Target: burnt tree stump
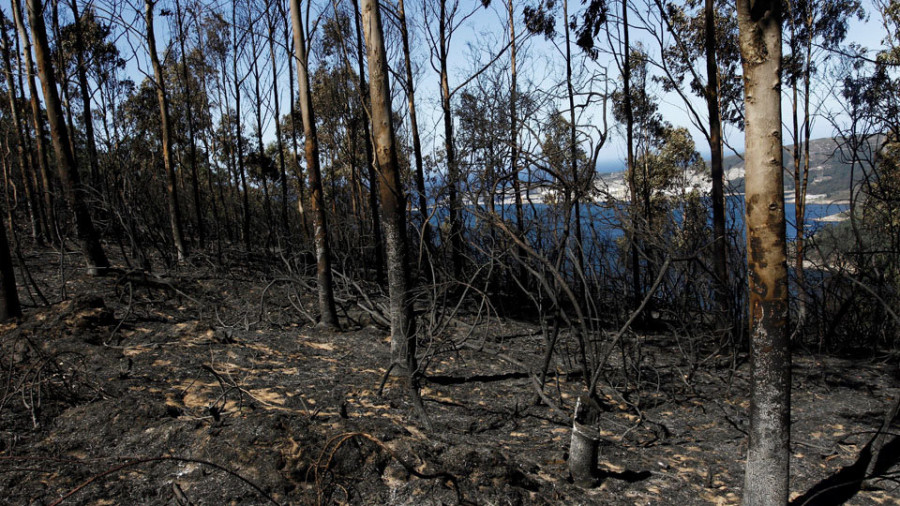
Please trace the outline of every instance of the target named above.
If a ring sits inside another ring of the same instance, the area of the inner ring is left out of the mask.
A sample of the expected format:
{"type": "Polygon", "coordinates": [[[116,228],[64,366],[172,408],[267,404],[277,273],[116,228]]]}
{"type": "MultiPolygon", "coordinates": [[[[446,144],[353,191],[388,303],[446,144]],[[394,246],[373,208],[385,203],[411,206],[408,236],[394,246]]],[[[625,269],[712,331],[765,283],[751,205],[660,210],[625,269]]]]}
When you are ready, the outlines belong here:
{"type": "Polygon", "coordinates": [[[575,484],[586,488],[596,486],[599,481],[599,474],[597,470],[599,445],[601,436],[595,427],[601,412],[601,406],[587,395],[583,395],[578,398],[574,414],[568,462],[569,470],[575,484]]]}

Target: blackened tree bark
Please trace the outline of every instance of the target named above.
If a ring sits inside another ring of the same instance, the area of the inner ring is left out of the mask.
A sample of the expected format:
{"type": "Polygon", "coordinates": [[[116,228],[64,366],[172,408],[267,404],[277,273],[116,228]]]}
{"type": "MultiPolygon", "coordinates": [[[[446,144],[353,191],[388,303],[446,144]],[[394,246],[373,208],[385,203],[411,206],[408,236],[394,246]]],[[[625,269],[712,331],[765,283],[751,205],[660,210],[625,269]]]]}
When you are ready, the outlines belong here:
{"type": "MultiPolygon", "coordinates": [[[[524,222],[524,210],[519,173],[519,167],[518,112],[517,108],[518,104],[517,45],[515,23],[515,5],[513,0],[507,2],[510,43],[510,177],[512,181],[516,219],[516,231],[520,239],[525,237],[524,222]]],[[[525,278],[526,270],[523,263],[518,274],[521,280],[525,278]]],[[[520,261],[524,262],[526,255],[522,249],[518,247],[518,254],[520,261]]]]}
{"type": "Polygon", "coordinates": [[[406,229],[406,198],[401,182],[398,152],[392,120],[391,96],[387,61],[378,0],[362,0],[363,15],[370,79],[370,96],[375,154],[380,173],[379,184],[386,239],[390,298],[392,366],[401,368],[407,375],[412,399],[423,422],[430,429],[430,424],[419,397],[417,380],[418,368],[416,356],[415,321],[412,304],[406,229]]]}
{"type": "Polygon", "coordinates": [[[630,31],[628,23],[628,0],[622,0],[623,52],[622,74],[626,119],[627,168],[629,192],[631,197],[631,242],[630,251],[632,270],[632,281],[633,301],[636,307],[642,300],[642,291],[640,261],[637,242],[639,238],[639,219],[637,215],[638,203],[637,184],[634,151],[634,115],[632,110],[631,83],[631,66],[630,31]]]}
{"type": "Polygon", "coordinates": [[[232,71],[234,83],[235,109],[235,125],[236,135],[235,139],[236,151],[236,160],[241,186],[242,236],[246,252],[252,248],[251,227],[251,213],[244,156],[243,127],[241,111],[241,89],[244,79],[239,76],[238,65],[241,47],[238,30],[243,23],[238,19],[237,12],[238,0],[233,0],[232,5],[232,46],[231,55],[232,71]]]}
{"type": "MultiPolygon", "coordinates": [[[[188,144],[191,179],[195,217],[197,224],[198,243],[201,249],[205,247],[205,226],[203,218],[203,205],[201,198],[197,161],[195,125],[193,107],[193,102],[185,42],[187,35],[184,29],[184,19],[180,1],[176,0],[176,21],[182,61],[181,75],[183,83],[186,107],[186,115],[188,130],[188,144]]],[[[74,6],[76,0],[72,0],[74,6]]]]}
{"type": "MultiPolygon", "coordinates": [[[[36,161],[41,180],[43,202],[47,220],[44,228],[48,230],[50,242],[56,242],[56,237],[51,233],[56,224],[55,208],[53,204],[52,186],[49,168],[47,147],[44,141],[45,124],[39,101],[37,88],[35,80],[35,66],[32,57],[32,45],[26,29],[20,5],[19,0],[11,0],[12,11],[19,36],[19,50],[24,57],[20,64],[20,68],[24,63],[24,72],[26,76],[30,97],[31,112],[33,127],[35,132],[36,152],[32,153],[33,161],[36,161]]],[[[22,73],[19,73],[19,88],[24,101],[24,87],[22,83],[22,73]]]]}
{"type": "Polygon", "coordinates": [[[21,307],[19,302],[11,257],[6,232],[6,227],[1,214],[0,217],[0,323],[16,317],[21,316],[21,307]]]}
{"type": "MultiPolygon", "coordinates": [[[[376,166],[377,160],[373,158],[373,139],[370,133],[369,122],[365,119],[362,123],[365,141],[366,165],[370,184],[369,199],[369,205],[371,213],[375,253],[376,271],[376,277],[379,283],[383,283],[385,279],[384,241],[382,235],[378,208],[379,202],[378,198],[376,166]]],[[[354,20],[356,35],[360,101],[364,110],[366,105],[365,92],[367,88],[365,76],[365,64],[363,56],[363,45],[359,21],[359,4],[354,0],[354,20]]]]}
{"type": "Polygon", "coordinates": [[[182,227],[181,213],[178,200],[178,187],[174,164],[170,114],[164,73],[157,53],[154,29],[154,16],[153,11],[155,3],[153,0],[145,0],[146,39],[149,53],[155,76],[157,97],[159,105],[163,156],[167,181],[167,190],[170,224],[173,240],[179,262],[184,260],[187,254],[182,227]]]}
{"type": "MultiPolygon", "coordinates": [[[[31,218],[32,234],[37,244],[43,244],[45,233],[48,237],[50,232],[43,229],[46,220],[42,219],[41,204],[32,181],[31,175],[33,167],[29,162],[32,156],[24,123],[22,121],[19,110],[19,105],[16,99],[15,83],[10,62],[12,57],[8,37],[6,31],[2,29],[2,39],[0,43],[4,64],[3,68],[7,85],[7,96],[9,103],[11,118],[14,125],[13,132],[16,145],[17,161],[21,174],[31,218]]],[[[5,16],[0,9],[0,26],[5,26],[6,22],[5,16]]]]}
{"type": "Polygon", "coordinates": [[[418,124],[418,120],[415,103],[415,86],[412,69],[408,30],[406,21],[404,0],[399,0],[397,10],[398,24],[400,29],[406,81],[406,92],[409,111],[410,126],[415,164],[415,182],[418,195],[418,206],[423,226],[423,233],[424,251],[427,253],[432,245],[432,230],[429,219],[421,143],[418,124]]]}
{"type": "Polygon", "coordinates": [[[76,0],[71,0],[70,5],[73,16],[73,23],[75,30],[75,54],[77,66],[76,70],[80,93],[83,105],[83,118],[84,132],[91,178],[91,183],[96,191],[100,190],[102,186],[101,182],[92,113],[90,93],[87,76],[87,66],[85,60],[85,47],[81,24],[81,20],[76,0]]]}
{"type": "Polygon", "coordinates": [[[277,59],[276,59],[274,31],[276,22],[274,9],[268,5],[266,18],[267,22],[267,39],[272,70],[274,107],[275,119],[276,142],[278,153],[279,170],[281,191],[281,210],[282,234],[285,239],[289,236],[288,197],[286,167],[284,153],[284,146],[281,127],[281,113],[279,96],[277,59]]]}
{"type": "Polygon", "coordinates": [[[314,217],[314,239],[316,251],[319,305],[321,315],[320,326],[338,327],[338,322],[333,291],[333,276],[331,270],[331,255],[327,230],[327,223],[319,160],[319,151],[308,69],[308,57],[300,4],[299,0],[290,0],[291,18],[293,27],[295,56],[297,66],[299,99],[305,139],[305,149],[311,196],[311,206],[314,217]]]}
{"type": "MultiPolygon", "coordinates": [[[[439,0],[439,20],[438,57],[439,61],[441,96],[441,104],[443,115],[445,155],[447,164],[448,184],[449,224],[449,240],[452,266],[454,276],[458,277],[462,274],[464,245],[463,241],[462,208],[458,195],[460,174],[456,157],[451,102],[451,94],[449,84],[449,49],[450,41],[453,31],[453,22],[452,17],[448,10],[448,0],[439,0]]],[[[458,4],[452,4],[449,9],[454,12],[458,4]]]]}
{"type": "Polygon", "coordinates": [[[86,262],[88,275],[101,275],[109,268],[109,262],[102,247],[85,201],[85,190],[82,185],[73,155],[70,149],[69,134],[64,118],[55,80],[55,76],[51,63],[51,55],[40,0],[27,0],[27,8],[29,21],[34,40],[35,57],[41,81],[43,94],[47,110],[47,117],[50,127],[52,140],[57,159],[59,175],[68,203],[75,217],[76,233],[86,262]]]}
{"type": "Polygon", "coordinates": [[[715,12],[714,0],[705,0],[704,12],[706,29],[705,40],[707,80],[706,97],[709,120],[709,134],[710,160],[712,183],[712,201],[714,241],[713,248],[713,271],[717,279],[717,298],[721,309],[726,309],[729,298],[728,289],[727,251],[725,217],[724,189],[723,144],[722,139],[721,116],[719,101],[719,84],[716,45],[715,12]]]}
{"type": "Polygon", "coordinates": [[[790,390],[791,382],[788,324],[788,283],[786,254],[781,111],[782,17],[780,0],[736,0],[740,35],[739,40],[744,76],[745,95],[747,244],[752,376],[750,418],[750,438],[745,475],[743,503],[747,505],[786,505],[789,497],[790,390]]]}

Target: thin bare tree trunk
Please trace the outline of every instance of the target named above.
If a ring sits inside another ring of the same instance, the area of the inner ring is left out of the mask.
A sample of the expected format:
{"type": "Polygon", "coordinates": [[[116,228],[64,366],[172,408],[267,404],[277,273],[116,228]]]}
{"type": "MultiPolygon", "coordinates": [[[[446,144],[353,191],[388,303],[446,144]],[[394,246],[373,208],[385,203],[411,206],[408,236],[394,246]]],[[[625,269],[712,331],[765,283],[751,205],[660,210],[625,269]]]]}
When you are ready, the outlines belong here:
{"type": "Polygon", "coordinates": [[[462,273],[463,247],[461,207],[458,195],[458,188],[460,176],[456,156],[453,129],[448,60],[449,44],[448,26],[451,22],[447,16],[447,0],[439,0],[440,15],[438,20],[439,26],[439,51],[441,102],[443,116],[445,152],[448,174],[449,240],[451,252],[451,260],[454,276],[458,278],[462,273]]]}
{"type": "MultiPolygon", "coordinates": [[[[4,72],[7,84],[7,96],[9,103],[12,120],[14,124],[14,137],[16,146],[17,162],[19,166],[28,205],[33,238],[37,244],[42,245],[45,237],[50,236],[49,231],[43,229],[43,225],[47,222],[42,217],[42,211],[40,201],[37,195],[39,190],[34,187],[31,175],[33,167],[30,163],[31,155],[28,141],[20,114],[15,92],[15,86],[10,62],[11,58],[7,33],[3,29],[2,34],[2,54],[4,62],[4,72]]],[[[0,25],[5,26],[6,20],[1,9],[0,12],[0,25]]]]}
{"type": "Polygon", "coordinates": [[[623,90],[625,105],[626,125],[627,161],[628,187],[631,198],[630,208],[631,220],[631,241],[630,250],[632,270],[632,281],[633,301],[636,307],[642,299],[642,291],[640,261],[638,249],[639,230],[639,219],[637,215],[637,194],[636,171],[634,153],[634,120],[631,102],[631,74],[630,47],[628,19],[628,0],[622,0],[623,45],[624,44],[622,73],[623,77],[623,90]]]}
{"type": "Polygon", "coordinates": [[[172,150],[171,120],[169,114],[169,107],[164,73],[157,54],[154,26],[154,0],[145,0],[145,19],[147,32],[146,37],[150,59],[154,70],[156,85],[156,91],[160,113],[163,157],[167,180],[167,193],[171,231],[177,255],[179,261],[183,261],[187,255],[182,226],[181,213],[178,200],[178,188],[172,150]]]}
{"type": "MultiPolygon", "coordinates": [[[[519,174],[519,157],[517,111],[518,92],[517,85],[517,47],[515,25],[515,9],[513,0],[508,0],[510,43],[510,76],[511,80],[510,97],[510,141],[511,157],[510,166],[514,196],[516,220],[516,230],[520,239],[525,238],[524,227],[524,211],[519,174]]],[[[518,254],[521,262],[525,260],[527,254],[519,247],[518,254]]],[[[519,278],[524,279],[526,270],[523,264],[519,271],[519,278]]]]}
{"type": "Polygon", "coordinates": [[[736,0],[745,91],[747,248],[751,347],[751,375],[750,437],[745,475],[743,503],[747,505],[785,505],[789,497],[791,361],[788,330],[788,287],[781,135],[781,101],[780,84],[782,45],[780,0],[736,0]]]}
{"type": "MultiPolygon", "coordinates": [[[[575,243],[574,254],[576,262],[576,270],[575,279],[579,280],[577,272],[584,272],[583,254],[582,250],[583,240],[581,226],[581,220],[580,205],[582,192],[578,167],[578,154],[575,106],[574,99],[574,89],[572,79],[571,49],[570,38],[570,25],[566,23],[565,37],[566,45],[565,51],[566,61],[566,75],[567,95],[569,107],[569,138],[570,166],[572,181],[571,188],[566,187],[566,201],[574,206],[574,231],[575,243]],[[569,201],[569,194],[572,194],[572,202],[569,201]]],[[[563,0],[564,19],[568,19],[568,0],[563,0]]],[[[567,231],[569,225],[568,220],[565,225],[567,231]]],[[[566,214],[567,218],[569,214],[567,210],[566,214]]],[[[576,280],[576,285],[580,284],[576,280]]]]}
{"type": "MultiPolygon", "coordinates": [[[[293,57],[289,56],[287,63],[288,69],[289,96],[291,127],[291,133],[292,149],[295,175],[297,179],[298,191],[298,197],[297,206],[301,219],[301,231],[304,237],[309,238],[310,236],[304,205],[305,195],[305,184],[302,168],[300,164],[297,131],[298,130],[294,86],[293,57]]],[[[288,49],[288,54],[292,55],[294,50],[290,22],[281,2],[278,2],[279,11],[285,20],[284,24],[285,28],[284,32],[285,44],[288,49]]]]}
{"type": "Polygon", "coordinates": [[[393,364],[402,368],[408,376],[411,398],[424,424],[431,430],[431,426],[419,396],[417,378],[419,374],[416,356],[416,330],[412,304],[406,228],[406,197],[401,183],[398,153],[393,125],[387,61],[378,2],[374,0],[362,0],[363,14],[370,78],[371,113],[376,154],[380,175],[380,192],[387,243],[391,324],[391,347],[393,364]]]}
{"type": "MultiPolygon", "coordinates": [[[[35,81],[35,67],[32,57],[32,48],[31,41],[26,30],[24,19],[20,6],[19,0],[11,0],[12,11],[19,36],[20,47],[18,48],[24,56],[24,68],[27,79],[30,98],[31,112],[35,136],[37,152],[32,154],[37,160],[38,170],[40,174],[44,206],[48,222],[45,227],[48,231],[50,242],[57,241],[52,229],[56,224],[55,209],[53,205],[52,186],[49,168],[47,147],[44,142],[43,134],[46,130],[35,81]]],[[[24,98],[24,90],[22,84],[22,73],[19,73],[19,88],[24,98]]]]}
{"type": "MultiPolygon", "coordinates": [[[[373,236],[374,240],[376,271],[376,278],[380,284],[385,281],[384,262],[384,242],[382,236],[380,218],[378,210],[378,184],[376,172],[376,161],[373,157],[372,148],[372,138],[370,131],[368,118],[363,117],[362,122],[365,140],[366,164],[370,184],[369,195],[369,205],[371,212],[373,236]]],[[[366,102],[365,91],[367,87],[365,77],[365,64],[363,56],[363,45],[359,22],[359,7],[357,0],[353,0],[355,14],[354,16],[357,44],[357,51],[359,82],[359,91],[362,110],[366,110],[366,102]]]]}
{"type": "Polygon", "coordinates": [[[410,125],[415,163],[415,182],[418,195],[418,206],[423,226],[423,240],[425,244],[424,252],[428,252],[433,243],[432,237],[433,233],[429,218],[422,152],[415,101],[415,87],[412,69],[408,30],[406,21],[404,0],[399,0],[397,13],[404,59],[404,67],[407,87],[406,92],[409,111],[410,125]]]}
{"type": "Polygon", "coordinates": [[[68,202],[75,216],[76,231],[87,266],[88,275],[101,275],[109,268],[109,262],[103,250],[85,201],[85,190],[82,186],[72,153],[69,148],[69,133],[66,126],[56,86],[46,29],[42,14],[42,6],[40,0],[28,0],[27,5],[29,21],[34,39],[35,56],[41,79],[44,100],[47,105],[47,115],[54,147],[57,158],[59,174],[68,202]]]}
{"type": "Polygon", "coordinates": [[[707,81],[706,97],[709,120],[709,143],[711,155],[710,159],[712,183],[712,205],[714,241],[713,248],[713,271],[716,277],[716,293],[720,309],[726,309],[730,300],[727,264],[727,249],[725,220],[724,175],[721,118],[719,100],[719,85],[716,46],[715,15],[714,0],[705,0],[705,16],[706,34],[705,38],[707,81]]]}
{"type": "Polygon", "coordinates": [[[243,150],[243,134],[241,110],[241,85],[243,81],[238,74],[238,64],[240,48],[238,41],[237,30],[240,25],[237,18],[237,0],[233,0],[232,5],[232,68],[234,81],[236,145],[236,161],[239,174],[242,196],[242,236],[246,252],[252,250],[251,226],[251,214],[243,150]]]}
{"type": "Polygon", "coordinates": [[[83,120],[87,152],[92,184],[95,191],[100,191],[102,188],[94,128],[90,94],[84,57],[85,50],[80,16],[76,0],[71,0],[70,4],[74,20],[75,36],[75,53],[77,66],[76,70],[83,107],[83,120]]]}
{"type": "Polygon", "coordinates": [[[176,0],[176,19],[180,49],[182,58],[182,76],[186,106],[186,116],[188,129],[189,157],[195,217],[197,224],[198,244],[201,249],[205,247],[206,233],[203,215],[203,204],[201,199],[200,186],[197,163],[195,124],[193,110],[193,96],[191,92],[191,86],[188,69],[187,55],[185,49],[186,34],[184,30],[184,21],[180,1],[176,0]]]}
{"type": "Polygon", "coordinates": [[[304,28],[299,0],[290,0],[291,15],[294,37],[295,55],[297,66],[299,99],[305,138],[305,150],[311,190],[311,205],[314,217],[315,232],[314,236],[316,252],[319,301],[321,316],[320,325],[337,328],[338,322],[333,292],[333,276],[331,270],[331,255],[328,237],[327,223],[319,162],[319,152],[308,70],[308,58],[306,46],[304,28]]]}
{"type": "Polygon", "coordinates": [[[280,170],[281,198],[282,198],[281,207],[282,234],[285,239],[288,237],[290,228],[287,201],[288,200],[286,166],[284,154],[284,146],[281,127],[281,117],[278,80],[278,72],[276,55],[275,50],[274,29],[275,25],[274,14],[271,9],[267,9],[267,26],[269,53],[272,68],[273,88],[273,94],[275,118],[276,143],[278,152],[279,172],[280,170]]]}
{"type": "Polygon", "coordinates": [[[21,306],[18,297],[13,266],[10,253],[9,244],[6,233],[6,227],[1,214],[0,217],[0,322],[4,322],[12,318],[21,316],[21,306]]]}
{"type": "Polygon", "coordinates": [[[258,149],[259,174],[263,189],[264,200],[263,201],[267,226],[266,241],[266,247],[271,246],[272,236],[271,232],[274,228],[274,220],[268,188],[267,173],[263,164],[265,161],[265,148],[262,136],[262,96],[260,90],[261,72],[259,68],[259,59],[256,30],[250,30],[249,34],[251,46],[251,71],[254,81],[254,99],[256,106],[255,110],[256,128],[256,133],[258,149]]]}

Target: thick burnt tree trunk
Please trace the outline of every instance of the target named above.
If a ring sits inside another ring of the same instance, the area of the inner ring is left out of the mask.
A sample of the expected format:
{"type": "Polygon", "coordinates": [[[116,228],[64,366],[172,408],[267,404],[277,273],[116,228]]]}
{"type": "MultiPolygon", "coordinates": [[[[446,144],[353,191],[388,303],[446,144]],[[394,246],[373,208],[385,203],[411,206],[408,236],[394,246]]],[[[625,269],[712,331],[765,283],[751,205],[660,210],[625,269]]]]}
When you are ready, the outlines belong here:
{"type": "Polygon", "coordinates": [[[319,161],[319,151],[308,69],[308,60],[304,28],[299,0],[291,0],[290,4],[298,78],[298,91],[305,141],[305,148],[311,195],[311,206],[314,218],[314,240],[316,253],[319,305],[321,316],[320,325],[337,328],[338,322],[333,291],[333,276],[331,270],[331,255],[328,237],[326,214],[319,161]]]}
{"type": "Polygon", "coordinates": [[[780,83],[782,46],[781,21],[781,2],[777,0],[737,0],[737,9],[745,89],[746,165],[746,212],[752,379],[751,383],[750,436],[745,474],[743,504],[748,505],[786,505],[789,497],[790,427],[790,358],[788,323],[788,281],[786,260],[785,219],[782,161],[781,87],[780,83]]]}
{"type": "Polygon", "coordinates": [[[59,175],[68,203],[72,210],[75,218],[76,232],[87,266],[88,275],[98,275],[103,273],[109,268],[109,262],[102,247],[85,200],[85,190],[82,185],[73,155],[70,149],[69,134],[64,118],[55,80],[55,76],[51,63],[51,55],[40,0],[27,0],[28,16],[34,40],[35,57],[41,81],[51,135],[57,159],[59,175]]]}

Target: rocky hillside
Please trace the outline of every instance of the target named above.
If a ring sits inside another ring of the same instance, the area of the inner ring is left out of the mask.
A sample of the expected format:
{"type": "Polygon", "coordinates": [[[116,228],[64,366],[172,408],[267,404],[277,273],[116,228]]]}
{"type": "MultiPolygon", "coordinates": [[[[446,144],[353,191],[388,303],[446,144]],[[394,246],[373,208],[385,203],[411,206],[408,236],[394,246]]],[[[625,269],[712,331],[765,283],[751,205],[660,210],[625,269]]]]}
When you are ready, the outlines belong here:
{"type": "MultiPolygon", "coordinates": [[[[810,154],[810,169],[808,198],[811,202],[824,203],[849,199],[851,176],[851,166],[848,154],[842,154],[835,138],[824,138],[811,141],[810,154]]],[[[745,168],[743,157],[733,155],[725,158],[725,167],[727,184],[731,193],[738,194],[743,193],[745,168]]],[[[624,177],[624,172],[620,171],[600,175],[596,185],[602,194],[622,199],[627,198],[627,187],[624,177]]],[[[794,185],[792,178],[793,165],[792,146],[784,146],[785,186],[788,199],[792,201],[794,185]]],[[[708,175],[692,174],[686,176],[683,184],[687,189],[696,188],[708,192],[711,183],[708,175]]],[[[858,169],[853,176],[857,181],[862,177],[858,169]]]]}

